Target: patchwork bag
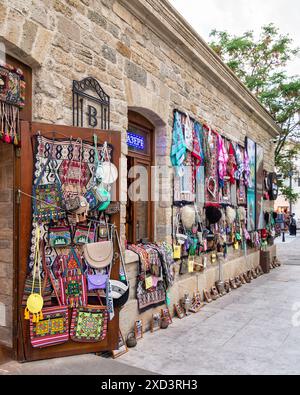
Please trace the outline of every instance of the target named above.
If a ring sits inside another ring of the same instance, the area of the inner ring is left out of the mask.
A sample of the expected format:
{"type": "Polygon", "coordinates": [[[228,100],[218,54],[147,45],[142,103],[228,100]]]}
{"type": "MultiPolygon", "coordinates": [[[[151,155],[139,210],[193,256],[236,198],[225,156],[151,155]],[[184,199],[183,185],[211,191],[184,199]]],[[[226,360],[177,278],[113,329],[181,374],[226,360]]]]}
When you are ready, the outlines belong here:
{"type": "Polygon", "coordinates": [[[96,343],[101,342],[106,339],[108,327],[108,313],[106,307],[100,306],[89,306],[85,307],[81,307],[73,310],[70,334],[71,338],[74,342],[85,343],[96,343]]]}
{"type": "Polygon", "coordinates": [[[69,256],[66,263],[66,267],[62,276],[60,276],[60,286],[61,292],[62,304],[72,307],[87,306],[87,289],[86,278],[82,272],[82,267],[79,259],[74,249],[72,247],[69,256]]]}
{"type": "Polygon", "coordinates": [[[49,243],[52,248],[63,248],[71,245],[72,243],[72,239],[71,230],[70,226],[63,225],[59,226],[60,225],[56,226],[50,226],[49,229],[49,243]]]}

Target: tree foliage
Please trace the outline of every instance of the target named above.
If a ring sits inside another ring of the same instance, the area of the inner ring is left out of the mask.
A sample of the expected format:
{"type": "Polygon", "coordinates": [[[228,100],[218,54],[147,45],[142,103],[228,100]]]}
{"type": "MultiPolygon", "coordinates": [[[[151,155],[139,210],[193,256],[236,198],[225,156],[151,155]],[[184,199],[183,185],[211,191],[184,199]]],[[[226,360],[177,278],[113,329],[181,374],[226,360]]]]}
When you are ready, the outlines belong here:
{"type": "MultiPolygon", "coordinates": [[[[210,44],[213,49],[234,72],[270,113],[282,130],[278,136],[275,154],[275,159],[278,170],[285,176],[292,170],[292,165],[300,150],[299,144],[300,140],[300,76],[289,76],[287,69],[288,63],[300,54],[299,48],[294,48],[292,39],[287,35],[282,35],[273,23],[262,27],[260,35],[256,38],[253,31],[248,31],[240,36],[235,36],[223,31],[213,30],[210,35],[212,39],[210,44]]],[[[289,188],[282,187],[281,191],[285,197],[294,199],[289,188]]]]}

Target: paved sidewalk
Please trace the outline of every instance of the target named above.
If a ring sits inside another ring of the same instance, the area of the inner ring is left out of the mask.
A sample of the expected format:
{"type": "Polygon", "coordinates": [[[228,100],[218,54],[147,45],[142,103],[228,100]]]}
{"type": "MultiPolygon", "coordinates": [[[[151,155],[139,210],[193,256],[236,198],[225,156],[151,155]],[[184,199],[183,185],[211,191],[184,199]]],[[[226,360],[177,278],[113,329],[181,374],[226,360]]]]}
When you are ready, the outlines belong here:
{"type": "MultiPolygon", "coordinates": [[[[221,374],[238,375],[245,374],[292,375],[300,373],[300,326],[294,327],[293,322],[295,304],[298,303],[298,311],[300,311],[300,266],[284,266],[258,279],[214,303],[207,306],[199,313],[181,321],[177,320],[168,330],[146,335],[144,340],[138,343],[138,347],[119,359],[122,363],[164,374],[221,374]]],[[[278,245],[279,257],[287,264],[300,264],[300,238],[292,239],[289,244],[278,245]]],[[[300,325],[300,315],[298,319],[300,325]]]]}
{"type": "Polygon", "coordinates": [[[62,375],[110,375],[114,376],[123,375],[127,376],[132,375],[148,375],[152,373],[135,367],[120,363],[115,360],[102,358],[95,355],[81,355],[83,356],[78,356],[63,358],[42,361],[20,364],[13,361],[0,366],[0,375],[49,375],[53,376],[62,375]]]}
{"type": "MultiPolygon", "coordinates": [[[[262,277],[207,306],[199,313],[183,320],[175,319],[173,325],[167,330],[145,335],[144,339],[138,342],[138,346],[116,361],[90,355],[24,364],[13,362],[0,366],[0,374],[30,374],[34,373],[55,375],[60,374],[95,374],[99,375],[110,374],[116,375],[153,374],[218,374],[241,375],[262,374],[279,375],[300,373],[300,326],[294,327],[292,320],[296,317],[293,308],[297,302],[300,311],[300,264],[300,238],[294,239],[285,244],[278,242],[279,257],[286,265],[262,277]]],[[[298,320],[300,325],[300,314],[298,320]]]]}

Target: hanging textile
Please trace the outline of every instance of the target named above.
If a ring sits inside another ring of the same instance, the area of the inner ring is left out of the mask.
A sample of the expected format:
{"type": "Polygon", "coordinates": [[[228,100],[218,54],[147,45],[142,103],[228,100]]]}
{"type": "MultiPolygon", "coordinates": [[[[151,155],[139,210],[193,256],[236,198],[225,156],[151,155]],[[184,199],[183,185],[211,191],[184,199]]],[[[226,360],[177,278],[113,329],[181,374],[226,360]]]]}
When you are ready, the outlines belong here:
{"type": "Polygon", "coordinates": [[[171,152],[171,160],[172,164],[176,169],[178,175],[183,175],[183,165],[186,158],[187,147],[186,146],[183,128],[181,121],[181,117],[179,113],[175,111],[174,115],[174,119],[173,136],[171,152]]]}
{"type": "Polygon", "coordinates": [[[218,135],[207,127],[205,127],[204,144],[205,166],[206,173],[205,178],[206,178],[205,185],[205,200],[207,206],[218,206],[220,201],[219,198],[219,191],[218,168],[218,135]]]}
{"type": "Polygon", "coordinates": [[[150,245],[145,245],[142,244],[138,245],[132,245],[127,248],[136,253],[139,257],[139,265],[137,281],[137,296],[139,311],[142,312],[154,307],[159,306],[164,304],[166,300],[166,290],[162,274],[162,266],[157,249],[150,245]]]}
{"type": "Polygon", "coordinates": [[[236,159],[235,154],[235,150],[233,145],[230,141],[229,145],[228,154],[227,173],[230,179],[230,182],[232,185],[235,184],[236,180],[235,179],[235,173],[237,169],[236,159]]]}
{"type": "Polygon", "coordinates": [[[229,157],[227,151],[224,140],[219,134],[217,134],[218,146],[218,166],[219,184],[222,189],[224,186],[225,178],[227,174],[227,165],[229,157]]]}
{"type": "Polygon", "coordinates": [[[18,145],[20,144],[20,136],[19,111],[25,106],[25,88],[26,86],[22,70],[14,68],[14,67],[0,62],[0,116],[1,120],[0,139],[7,143],[18,145]]]}

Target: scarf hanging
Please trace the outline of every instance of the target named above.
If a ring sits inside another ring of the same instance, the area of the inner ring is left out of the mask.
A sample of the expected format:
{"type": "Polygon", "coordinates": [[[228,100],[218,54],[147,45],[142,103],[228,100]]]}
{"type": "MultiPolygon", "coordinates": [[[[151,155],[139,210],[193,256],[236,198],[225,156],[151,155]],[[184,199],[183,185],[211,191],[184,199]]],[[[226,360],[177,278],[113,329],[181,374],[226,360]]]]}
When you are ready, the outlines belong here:
{"type": "Polygon", "coordinates": [[[0,63],[0,119],[1,121],[0,138],[3,142],[16,145],[20,145],[20,125],[19,121],[20,117],[19,111],[25,106],[25,89],[26,85],[24,80],[24,76],[22,70],[13,67],[7,64],[0,63]]]}
{"type": "Polygon", "coordinates": [[[171,159],[172,165],[176,168],[177,172],[177,174],[183,175],[183,167],[186,156],[187,149],[185,141],[183,127],[181,122],[181,118],[178,112],[175,112],[174,117],[173,137],[171,153],[171,159]]]}
{"type": "Polygon", "coordinates": [[[219,184],[222,189],[224,186],[225,181],[225,177],[227,173],[227,165],[229,157],[225,146],[225,143],[222,137],[218,134],[217,133],[218,147],[218,166],[219,184]]]}

